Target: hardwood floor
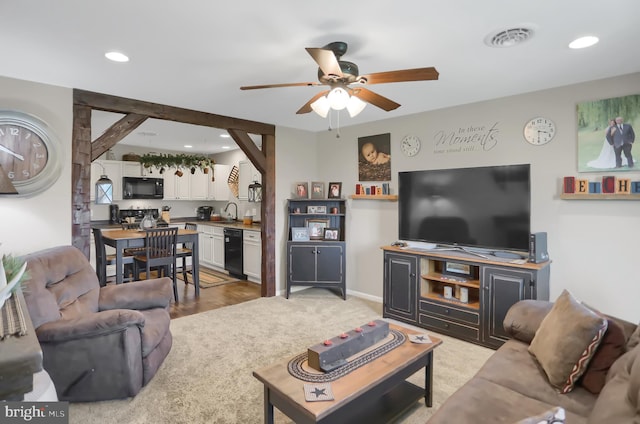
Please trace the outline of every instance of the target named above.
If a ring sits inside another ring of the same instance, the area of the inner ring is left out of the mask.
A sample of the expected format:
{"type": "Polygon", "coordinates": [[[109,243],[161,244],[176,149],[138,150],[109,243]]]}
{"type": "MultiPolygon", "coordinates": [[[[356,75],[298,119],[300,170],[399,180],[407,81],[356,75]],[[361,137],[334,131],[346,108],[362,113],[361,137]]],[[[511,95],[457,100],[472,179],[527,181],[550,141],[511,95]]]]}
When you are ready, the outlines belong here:
{"type": "Polygon", "coordinates": [[[172,302],[170,313],[171,318],[173,319],[244,302],[259,298],[261,289],[260,285],[255,283],[241,280],[209,288],[201,288],[199,298],[195,298],[195,290],[193,284],[185,285],[183,281],[178,280],[178,288],[179,302],[172,302]]]}

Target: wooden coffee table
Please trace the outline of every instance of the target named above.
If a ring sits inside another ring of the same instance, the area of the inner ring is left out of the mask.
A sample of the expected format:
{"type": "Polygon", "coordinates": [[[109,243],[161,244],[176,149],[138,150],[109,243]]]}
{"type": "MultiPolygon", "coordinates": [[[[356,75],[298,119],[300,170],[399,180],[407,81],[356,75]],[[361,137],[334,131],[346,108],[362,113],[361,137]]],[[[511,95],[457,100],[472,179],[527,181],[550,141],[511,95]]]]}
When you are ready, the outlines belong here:
{"type": "Polygon", "coordinates": [[[331,382],[331,387],[334,397],[332,401],[309,402],[305,400],[304,385],[308,383],[291,375],[288,370],[289,359],[277,363],[253,372],[254,376],[264,384],[264,422],[270,424],[274,423],[274,405],[298,424],[311,423],[385,423],[397,416],[423,396],[427,407],[432,406],[433,362],[433,349],[443,342],[429,333],[432,343],[426,344],[413,343],[408,339],[408,334],[421,334],[425,333],[390,324],[389,328],[403,332],[407,337],[404,343],[374,360],[331,382]],[[405,380],[422,368],[425,368],[425,389],[423,389],[405,380]]]}

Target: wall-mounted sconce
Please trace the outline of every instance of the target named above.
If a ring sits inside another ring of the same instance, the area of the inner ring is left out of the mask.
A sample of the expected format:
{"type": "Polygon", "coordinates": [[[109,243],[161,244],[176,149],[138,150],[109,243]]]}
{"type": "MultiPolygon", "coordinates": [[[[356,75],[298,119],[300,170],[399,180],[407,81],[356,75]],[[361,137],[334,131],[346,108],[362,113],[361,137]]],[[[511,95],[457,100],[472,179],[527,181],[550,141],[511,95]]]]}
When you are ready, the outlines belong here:
{"type": "Polygon", "coordinates": [[[102,167],[103,173],[100,178],[96,181],[95,188],[95,204],[113,204],[113,184],[106,174],[106,170],[102,164],[98,162],[95,162],[102,167]]]}

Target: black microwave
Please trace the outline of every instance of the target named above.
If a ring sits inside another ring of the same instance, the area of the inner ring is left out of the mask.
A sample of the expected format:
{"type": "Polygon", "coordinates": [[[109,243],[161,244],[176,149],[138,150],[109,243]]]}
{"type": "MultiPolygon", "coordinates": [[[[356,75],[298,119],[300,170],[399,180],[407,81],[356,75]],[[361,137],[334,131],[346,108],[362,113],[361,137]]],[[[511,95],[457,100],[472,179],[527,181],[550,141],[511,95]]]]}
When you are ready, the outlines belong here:
{"type": "Polygon", "coordinates": [[[123,199],[162,199],[164,194],[164,180],[160,178],[132,177],[123,177],[123,199]]]}

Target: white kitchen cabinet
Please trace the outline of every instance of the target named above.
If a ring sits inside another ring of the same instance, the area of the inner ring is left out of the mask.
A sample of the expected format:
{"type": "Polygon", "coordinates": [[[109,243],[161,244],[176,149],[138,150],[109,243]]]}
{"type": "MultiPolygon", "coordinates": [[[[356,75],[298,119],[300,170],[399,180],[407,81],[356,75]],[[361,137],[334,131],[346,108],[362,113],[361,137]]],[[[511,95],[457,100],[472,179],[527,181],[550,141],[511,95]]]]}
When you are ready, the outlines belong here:
{"type": "Polygon", "coordinates": [[[143,177],[142,170],[142,166],[139,162],[127,161],[122,161],[122,177],[143,177]]]}
{"type": "Polygon", "coordinates": [[[113,182],[113,200],[116,201],[122,200],[122,162],[120,161],[99,160],[91,163],[91,175],[90,198],[91,202],[95,200],[95,184],[102,175],[106,175],[113,182]]]}
{"type": "Polygon", "coordinates": [[[260,283],[261,281],[261,231],[243,230],[243,273],[246,274],[249,280],[260,283]]]}
{"type": "Polygon", "coordinates": [[[197,230],[199,233],[199,252],[200,260],[201,264],[209,265],[213,265],[213,226],[197,224],[197,230]]]}
{"type": "Polygon", "coordinates": [[[230,190],[228,184],[228,179],[231,167],[229,165],[219,164],[215,164],[213,172],[214,172],[214,181],[208,185],[209,190],[208,197],[209,200],[227,201],[230,199],[230,190]]]}
{"type": "Polygon", "coordinates": [[[221,269],[224,269],[225,265],[225,252],[224,231],[223,227],[219,227],[215,226],[217,227],[213,227],[213,252],[212,265],[221,269]]]}
{"type": "Polygon", "coordinates": [[[255,181],[261,182],[261,175],[259,171],[258,171],[250,160],[239,161],[238,197],[239,200],[248,200],[248,186],[255,181]]]}
{"type": "Polygon", "coordinates": [[[201,264],[224,270],[224,231],[223,227],[203,224],[197,224],[197,230],[199,233],[199,242],[200,252],[199,257],[201,264]]]}
{"type": "Polygon", "coordinates": [[[167,168],[164,173],[164,200],[190,200],[191,193],[190,192],[190,184],[191,180],[189,171],[182,171],[183,173],[182,177],[175,175],[176,168],[167,168]]]}
{"type": "Polygon", "coordinates": [[[190,194],[189,196],[191,200],[207,200],[209,197],[209,187],[211,178],[211,174],[206,174],[200,169],[198,167],[192,175],[189,171],[184,174],[182,178],[186,177],[190,178],[190,194]]]}

